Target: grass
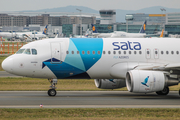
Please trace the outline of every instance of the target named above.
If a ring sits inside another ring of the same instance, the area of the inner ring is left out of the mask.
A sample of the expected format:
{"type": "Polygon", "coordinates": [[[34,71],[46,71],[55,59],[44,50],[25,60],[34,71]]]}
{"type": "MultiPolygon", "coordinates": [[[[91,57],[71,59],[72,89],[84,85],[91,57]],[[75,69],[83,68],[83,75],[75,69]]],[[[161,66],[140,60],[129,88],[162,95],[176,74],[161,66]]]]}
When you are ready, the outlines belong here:
{"type": "MultiPolygon", "coordinates": [[[[47,79],[29,78],[0,78],[0,91],[25,91],[47,91],[49,88],[50,84],[47,79]]],[[[57,86],[57,90],[62,91],[95,91],[102,90],[104,89],[100,89],[96,88],[95,83],[94,85],[94,80],[90,79],[91,80],[83,79],[59,79],[58,82],[57,86]]],[[[128,90],[125,88],[123,88],[119,90],[128,90]]]]}
{"type": "Polygon", "coordinates": [[[4,71],[2,68],[1,64],[2,62],[7,56],[0,56],[0,71],[4,71]]]}
{"type": "Polygon", "coordinates": [[[86,119],[91,120],[107,120],[105,119],[112,120],[117,120],[121,119],[130,120],[139,120],[143,119],[154,120],[172,120],[172,119],[176,120],[180,119],[180,109],[175,109],[167,108],[169,109],[161,108],[114,108],[69,108],[49,109],[44,108],[41,108],[37,109],[0,109],[0,119],[4,119],[11,120],[11,119],[16,120],[20,120],[18,119],[25,120],[35,119],[42,120],[40,119],[50,120],[48,119],[55,120],[60,120],[58,119],[64,120],[66,119],[71,120],[82,120],[86,119]]]}
{"type": "MultiPolygon", "coordinates": [[[[50,84],[47,79],[29,78],[10,78],[6,77],[8,78],[0,78],[0,91],[47,91],[49,88],[50,84]]],[[[88,79],[59,79],[58,82],[57,86],[56,86],[58,91],[108,91],[106,90],[111,91],[113,90],[109,89],[102,89],[96,88],[95,84],[93,79],[86,80],[88,79]]],[[[172,91],[176,91],[179,90],[180,86],[180,83],[179,85],[170,87],[171,92],[172,91]]],[[[114,91],[127,91],[127,89],[125,86],[124,88],[118,89],[114,89],[114,91]]]]}

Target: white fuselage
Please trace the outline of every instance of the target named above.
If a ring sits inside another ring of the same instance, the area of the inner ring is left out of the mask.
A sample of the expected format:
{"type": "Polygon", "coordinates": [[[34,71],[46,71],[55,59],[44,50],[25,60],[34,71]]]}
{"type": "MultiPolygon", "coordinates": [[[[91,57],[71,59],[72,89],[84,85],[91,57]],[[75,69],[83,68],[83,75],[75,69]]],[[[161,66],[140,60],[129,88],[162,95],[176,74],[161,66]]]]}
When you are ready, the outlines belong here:
{"type": "Polygon", "coordinates": [[[12,38],[16,36],[16,33],[12,32],[14,33],[6,32],[0,32],[0,37],[8,38],[8,39],[12,38]]]}
{"type": "Polygon", "coordinates": [[[131,70],[138,66],[143,67],[150,68],[155,66],[162,67],[170,67],[174,66],[179,67],[180,55],[180,39],[168,38],[157,39],[147,38],[84,38],[54,38],[56,39],[39,40],[25,45],[20,49],[24,52],[17,53],[5,59],[2,64],[3,69],[4,69],[8,72],[18,75],[30,77],[47,78],[82,78],[105,79],[118,79],[120,78],[125,79],[127,71],[131,70]],[[36,50],[37,54],[32,51],[36,50]]]}

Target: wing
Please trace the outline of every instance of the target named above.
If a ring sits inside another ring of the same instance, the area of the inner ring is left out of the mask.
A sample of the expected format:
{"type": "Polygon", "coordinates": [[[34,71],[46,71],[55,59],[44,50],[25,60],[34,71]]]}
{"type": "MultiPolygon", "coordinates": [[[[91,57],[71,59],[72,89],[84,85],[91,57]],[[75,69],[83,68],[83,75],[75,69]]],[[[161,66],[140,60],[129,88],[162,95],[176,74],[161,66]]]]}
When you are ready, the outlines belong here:
{"type": "Polygon", "coordinates": [[[180,75],[180,63],[171,63],[167,64],[158,64],[144,65],[139,65],[134,68],[134,69],[143,70],[152,70],[161,71],[168,72],[172,74],[175,74],[180,75]]]}

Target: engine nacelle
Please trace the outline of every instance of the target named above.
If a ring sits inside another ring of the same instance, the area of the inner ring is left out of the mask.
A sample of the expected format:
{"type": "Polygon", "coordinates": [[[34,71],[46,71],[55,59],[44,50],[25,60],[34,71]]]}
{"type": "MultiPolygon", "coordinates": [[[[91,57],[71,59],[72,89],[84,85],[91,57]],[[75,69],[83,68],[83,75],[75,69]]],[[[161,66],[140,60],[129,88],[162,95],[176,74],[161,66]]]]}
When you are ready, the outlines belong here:
{"type": "Polygon", "coordinates": [[[174,85],[176,85],[180,82],[177,80],[175,80],[167,77],[163,72],[157,71],[153,71],[137,70],[132,70],[128,72],[127,71],[126,78],[126,83],[128,91],[132,92],[143,93],[154,92],[161,91],[165,88],[163,87],[174,85]]]}
{"type": "Polygon", "coordinates": [[[95,84],[97,88],[106,89],[116,89],[124,87],[126,87],[126,81],[125,80],[117,79],[95,79],[94,82],[95,80],[95,84]]]}

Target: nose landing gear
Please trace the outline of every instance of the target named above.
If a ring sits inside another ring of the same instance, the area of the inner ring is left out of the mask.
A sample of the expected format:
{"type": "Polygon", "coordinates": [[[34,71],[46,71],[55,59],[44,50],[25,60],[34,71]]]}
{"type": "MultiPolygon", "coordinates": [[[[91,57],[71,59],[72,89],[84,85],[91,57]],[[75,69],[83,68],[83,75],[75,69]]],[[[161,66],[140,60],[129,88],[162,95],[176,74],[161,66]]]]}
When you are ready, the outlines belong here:
{"type": "Polygon", "coordinates": [[[56,89],[55,85],[57,85],[57,79],[48,79],[48,80],[51,84],[50,88],[52,88],[47,91],[49,92],[47,92],[49,96],[56,96],[56,90],[54,89],[56,89]]]}

